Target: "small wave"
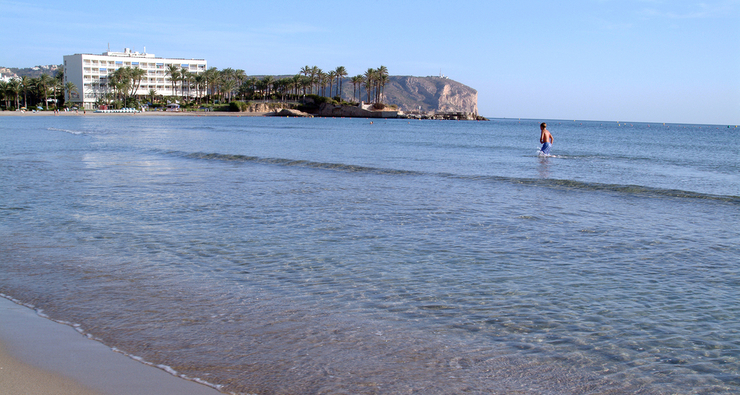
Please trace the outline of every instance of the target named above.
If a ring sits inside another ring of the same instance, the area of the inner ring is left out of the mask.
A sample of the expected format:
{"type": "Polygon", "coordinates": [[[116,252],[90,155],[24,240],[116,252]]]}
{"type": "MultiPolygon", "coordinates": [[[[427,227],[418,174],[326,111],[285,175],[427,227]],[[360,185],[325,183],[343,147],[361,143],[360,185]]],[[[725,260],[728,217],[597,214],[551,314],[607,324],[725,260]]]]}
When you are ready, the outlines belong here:
{"type": "Polygon", "coordinates": [[[26,210],[29,208],[23,207],[14,207],[0,206],[0,211],[21,211],[26,210]]]}
{"type": "Polygon", "coordinates": [[[85,132],[57,128],[51,127],[50,127],[46,129],[50,131],[59,131],[75,135],[83,135],[84,133],[85,132]]]}
{"type": "Polygon", "coordinates": [[[740,196],[722,195],[716,195],[697,192],[674,189],[667,189],[635,185],[608,184],[576,181],[575,180],[547,179],[515,178],[493,176],[489,178],[497,180],[520,184],[540,186],[562,189],[568,189],[613,192],[647,196],[702,199],[721,201],[736,204],[740,204],[740,196]]]}
{"type": "Polygon", "coordinates": [[[295,159],[273,158],[265,158],[253,156],[210,153],[187,153],[171,151],[169,153],[192,159],[199,159],[229,161],[248,162],[255,163],[272,164],[286,166],[306,167],[341,171],[352,172],[362,172],[380,174],[416,175],[425,173],[412,171],[373,167],[336,163],[319,162],[295,159]]]}
{"type": "Polygon", "coordinates": [[[446,173],[437,173],[383,168],[337,163],[318,162],[305,160],[277,158],[265,158],[254,156],[211,153],[190,153],[175,151],[168,151],[164,153],[191,159],[245,162],[314,168],[350,172],[361,172],[377,174],[406,175],[422,175],[482,181],[493,181],[553,188],[579,190],[611,192],[645,196],[702,199],[720,201],[735,204],[740,204],[740,196],[722,195],[717,195],[674,189],[667,189],[635,185],[608,184],[558,179],[521,178],[498,176],[469,176],[446,173]]]}

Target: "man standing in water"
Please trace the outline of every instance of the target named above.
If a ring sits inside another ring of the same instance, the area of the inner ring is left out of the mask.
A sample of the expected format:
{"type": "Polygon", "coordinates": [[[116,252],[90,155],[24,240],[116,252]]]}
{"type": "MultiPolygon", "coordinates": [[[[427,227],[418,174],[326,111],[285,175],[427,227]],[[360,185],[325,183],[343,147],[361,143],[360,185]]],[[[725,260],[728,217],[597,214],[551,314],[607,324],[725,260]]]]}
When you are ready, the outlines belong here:
{"type": "Polygon", "coordinates": [[[543,122],[540,126],[541,132],[540,143],[543,143],[541,150],[540,149],[541,154],[548,155],[550,154],[551,147],[553,142],[553,138],[551,134],[547,129],[547,125],[543,122]]]}

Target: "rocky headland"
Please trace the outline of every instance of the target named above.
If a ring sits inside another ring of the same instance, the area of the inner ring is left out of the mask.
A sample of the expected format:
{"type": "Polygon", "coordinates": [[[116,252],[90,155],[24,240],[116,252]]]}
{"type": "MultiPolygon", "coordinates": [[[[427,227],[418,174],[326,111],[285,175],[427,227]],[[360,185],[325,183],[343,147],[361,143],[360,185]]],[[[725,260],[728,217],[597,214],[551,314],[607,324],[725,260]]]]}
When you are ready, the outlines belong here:
{"type": "Polygon", "coordinates": [[[404,112],[416,112],[427,113],[431,112],[444,113],[471,113],[477,115],[478,111],[477,105],[478,95],[476,90],[463,84],[445,77],[390,76],[383,93],[383,102],[390,105],[395,105],[404,112]]]}
{"type": "MultiPolygon", "coordinates": [[[[275,103],[271,104],[272,108],[268,108],[264,105],[252,105],[245,111],[272,111],[273,115],[286,116],[354,117],[373,118],[405,118],[428,119],[469,120],[482,120],[486,118],[478,116],[477,101],[478,94],[476,90],[456,81],[443,77],[389,76],[383,92],[382,100],[385,106],[374,106],[363,103],[358,106],[352,106],[324,103],[307,109],[302,107],[303,112],[281,112],[274,108],[275,103]]],[[[348,102],[357,100],[361,101],[366,100],[367,94],[363,86],[357,93],[350,81],[346,79],[343,83],[342,99],[348,102]]]]}

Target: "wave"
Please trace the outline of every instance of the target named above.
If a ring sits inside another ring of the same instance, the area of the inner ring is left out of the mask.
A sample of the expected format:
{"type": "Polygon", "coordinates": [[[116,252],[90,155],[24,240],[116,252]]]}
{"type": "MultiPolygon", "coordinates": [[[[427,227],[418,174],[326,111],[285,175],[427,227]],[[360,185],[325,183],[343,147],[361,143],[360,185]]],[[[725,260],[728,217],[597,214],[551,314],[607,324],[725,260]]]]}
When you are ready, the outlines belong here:
{"type": "Polygon", "coordinates": [[[265,158],[253,156],[224,154],[210,153],[186,153],[174,151],[169,151],[166,153],[177,155],[185,158],[210,160],[231,161],[270,164],[325,169],[349,172],[359,172],[381,174],[399,174],[418,175],[429,174],[421,172],[381,168],[335,163],[330,163],[291,159],[275,158],[265,158]]]}
{"type": "Polygon", "coordinates": [[[81,135],[85,134],[84,132],[57,128],[53,127],[50,127],[46,129],[50,131],[59,131],[75,135],[81,135]]]}
{"type": "Polygon", "coordinates": [[[475,176],[454,174],[392,169],[375,167],[336,163],[319,162],[304,160],[277,158],[266,158],[254,156],[212,153],[191,153],[176,151],[159,151],[163,153],[190,159],[245,162],[325,169],[337,171],[400,175],[433,176],[454,179],[477,181],[502,182],[513,184],[528,185],[561,189],[610,192],[644,196],[701,199],[725,202],[740,205],[740,196],[724,195],[718,195],[675,189],[669,189],[635,185],[609,184],[560,179],[521,178],[490,175],[475,176]]]}
{"type": "Polygon", "coordinates": [[[498,180],[521,184],[549,187],[561,189],[568,189],[613,192],[649,196],[700,199],[722,201],[740,205],[740,196],[722,195],[716,195],[697,192],[674,189],[659,188],[635,185],[608,184],[570,180],[556,179],[542,179],[514,178],[493,176],[488,178],[494,178],[498,180]]]}

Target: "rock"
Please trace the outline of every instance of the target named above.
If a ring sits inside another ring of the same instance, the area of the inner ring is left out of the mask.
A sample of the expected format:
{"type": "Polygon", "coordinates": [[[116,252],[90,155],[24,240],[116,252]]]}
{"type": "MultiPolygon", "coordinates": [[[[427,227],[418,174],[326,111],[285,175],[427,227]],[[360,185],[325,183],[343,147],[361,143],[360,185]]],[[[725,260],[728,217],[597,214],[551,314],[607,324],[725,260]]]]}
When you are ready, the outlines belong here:
{"type": "Polygon", "coordinates": [[[246,112],[264,112],[264,113],[273,111],[275,110],[271,109],[268,103],[254,103],[249,106],[246,110],[246,112]]]}
{"type": "Polygon", "coordinates": [[[456,112],[477,114],[477,91],[463,84],[447,78],[433,77],[391,76],[385,87],[383,102],[395,105],[405,112],[413,111],[456,112]]]}
{"type": "Polygon", "coordinates": [[[322,103],[316,113],[317,116],[328,117],[350,117],[373,118],[398,118],[399,116],[398,111],[392,110],[368,110],[355,106],[339,105],[326,103],[322,103]]]}
{"type": "MultiPolygon", "coordinates": [[[[461,83],[444,77],[389,76],[383,92],[382,102],[389,105],[396,105],[400,111],[421,113],[434,112],[462,112],[476,114],[478,110],[477,105],[478,94],[476,90],[461,83]]],[[[349,79],[343,79],[343,86],[342,99],[348,101],[358,100],[367,101],[367,94],[364,86],[359,88],[358,92],[354,93],[354,87],[349,79]]]]}
{"type": "Polygon", "coordinates": [[[273,114],[274,116],[297,117],[313,117],[312,115],[298,110],[292,109],[283,109],[273,114]]]}

